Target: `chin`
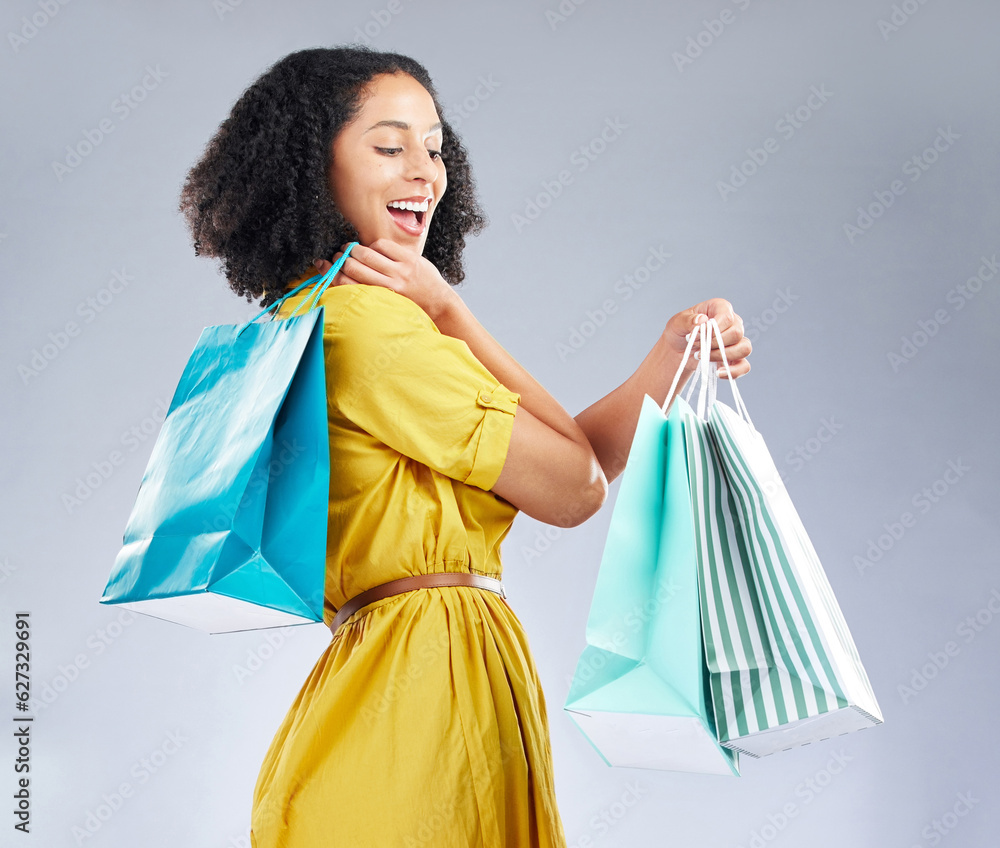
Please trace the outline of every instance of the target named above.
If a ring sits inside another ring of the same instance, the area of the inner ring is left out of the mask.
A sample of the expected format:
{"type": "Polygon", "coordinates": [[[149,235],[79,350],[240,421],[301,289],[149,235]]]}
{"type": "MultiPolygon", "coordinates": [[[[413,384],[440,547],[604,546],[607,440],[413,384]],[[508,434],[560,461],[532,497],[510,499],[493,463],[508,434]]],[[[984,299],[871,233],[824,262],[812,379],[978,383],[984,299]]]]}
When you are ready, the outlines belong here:
{"type": "Polygon", "coordinates": [[[425,244],[425,241],[412,238],[401,237],[393,235],[390,239],[400,246],[418,255],[422,255],[425,244]]]}

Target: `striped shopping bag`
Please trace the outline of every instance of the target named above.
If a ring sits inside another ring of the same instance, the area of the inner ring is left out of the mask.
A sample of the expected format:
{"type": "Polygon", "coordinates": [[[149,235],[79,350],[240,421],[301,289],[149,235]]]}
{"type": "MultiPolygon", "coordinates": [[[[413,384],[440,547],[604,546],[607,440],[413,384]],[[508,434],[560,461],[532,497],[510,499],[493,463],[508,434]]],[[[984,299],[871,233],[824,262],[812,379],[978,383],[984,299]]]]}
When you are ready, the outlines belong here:
{"type": "Polygon", "coordinates": [[[882,718],[876,698],[826,574],[761,437],[753,426],[734,380],[730,380],[736,411],[715,399],[716,370],[707,364],[711,333],[722,336],[712,320],[699,333],[704,352],[696,380],[701,382],[697,411],[678,397],[676,413],[683,418],[699,560],[699,576],[705,649],[717,730],[724,747],[757,757],[882,723],[882,718]]]}

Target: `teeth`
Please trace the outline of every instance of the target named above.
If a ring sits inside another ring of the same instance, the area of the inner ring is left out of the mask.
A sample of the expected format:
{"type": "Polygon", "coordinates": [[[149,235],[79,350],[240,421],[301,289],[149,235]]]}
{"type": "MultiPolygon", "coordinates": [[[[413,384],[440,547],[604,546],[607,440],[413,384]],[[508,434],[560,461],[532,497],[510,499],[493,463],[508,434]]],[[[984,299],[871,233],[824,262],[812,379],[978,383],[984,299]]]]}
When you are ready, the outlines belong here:
{"type": "Polygon", "coordinates": [[[419,211],[424,212],[428,211],[429,205],[429,201],[426,200],[420,203],[414,202],[393,201],[386,205],[390,207],[413,211],[419,211]]]}

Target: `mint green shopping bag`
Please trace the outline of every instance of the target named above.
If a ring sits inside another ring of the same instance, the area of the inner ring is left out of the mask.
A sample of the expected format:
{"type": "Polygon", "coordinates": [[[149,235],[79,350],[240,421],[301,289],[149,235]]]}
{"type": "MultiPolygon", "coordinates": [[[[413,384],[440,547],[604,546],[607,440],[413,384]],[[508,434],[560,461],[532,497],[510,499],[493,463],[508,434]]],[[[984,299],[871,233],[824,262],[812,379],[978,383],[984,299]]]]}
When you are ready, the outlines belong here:
{"type": "Polygon", "coordinates": [[[564,708],[607,765],[738,776],[738,754],[719,745],[713,721],[702,645],[696,548],[682,418],[672,410],[669,418],[648,394],[644,399],[608,533],[586,629],[587,646],[579,659],[564,708]]]}

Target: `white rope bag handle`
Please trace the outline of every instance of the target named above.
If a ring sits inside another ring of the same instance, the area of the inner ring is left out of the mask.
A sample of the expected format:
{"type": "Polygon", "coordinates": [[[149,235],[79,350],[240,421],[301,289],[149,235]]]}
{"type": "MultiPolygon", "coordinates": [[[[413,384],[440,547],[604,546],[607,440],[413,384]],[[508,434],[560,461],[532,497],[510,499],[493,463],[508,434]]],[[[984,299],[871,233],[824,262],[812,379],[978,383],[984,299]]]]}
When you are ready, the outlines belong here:
{"type": "Polygon", "coordinates": [[[731,371],[725,351],[720,329],[715,318],[711,318],[690,332],[687,345],[664,402],[660,410],[665,414],[680,380],[681,375],[691,355],[696,339],[700,342],[700,352],[699,365],[688,386],[685,399],[689,404],[696,384],[700,384],[700,389],[697,404],[693,405],[698,416],[703,420],[707,420],[708,413],[717,398],[718,370],[710,363],[711,343],[713,333],[718,342],[722,357],[722,364],[727,376],[733,395],[736,412],[756,431],[731,371]]]}

